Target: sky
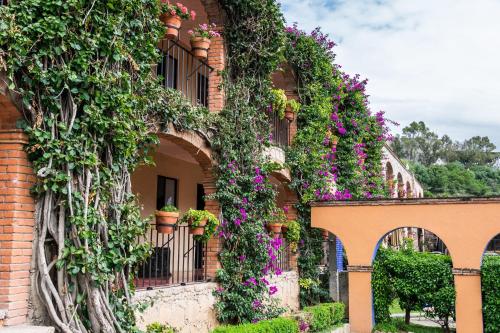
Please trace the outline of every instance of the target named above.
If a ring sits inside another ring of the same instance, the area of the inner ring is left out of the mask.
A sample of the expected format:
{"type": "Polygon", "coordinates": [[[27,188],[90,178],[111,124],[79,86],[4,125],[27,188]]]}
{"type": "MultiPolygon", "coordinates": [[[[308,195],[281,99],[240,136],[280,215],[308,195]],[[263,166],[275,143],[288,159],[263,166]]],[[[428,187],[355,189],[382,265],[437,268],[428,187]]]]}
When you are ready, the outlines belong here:
{"type": "Polygon", "coordinates": [[[300,28],[309,32],[319,25],[338,44],[335,49],[337,56],[336,61],[347,73],[360,75],[369,79],[367,91],[370,97],[372,111],[384,110],[388,118],[402,124],[392,132],[397,133],[412,121],[424,121],[429,127],[440,135],[447,134],[459,141],[478,135],[489,136],[500,151],[500,0],[280,0],[287,24],[298,23],[300,28]]]}

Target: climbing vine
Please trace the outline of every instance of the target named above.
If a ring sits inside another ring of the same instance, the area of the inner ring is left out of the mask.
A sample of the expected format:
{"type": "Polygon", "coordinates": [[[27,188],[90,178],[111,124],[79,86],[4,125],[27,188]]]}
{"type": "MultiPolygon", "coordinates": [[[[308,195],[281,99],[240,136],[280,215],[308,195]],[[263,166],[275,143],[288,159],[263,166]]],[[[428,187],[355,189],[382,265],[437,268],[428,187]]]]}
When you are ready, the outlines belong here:
{"type": "Polygon", "coordinates": [[[217,191],[215,198],[219,201],[223,218],[219,233],[222,244],[220,255],[221,268],[216,276],[221,287],[215,292],[217,299],[216,307],[219,320],[226,323],[252,322],[277,316],[282,311],[268,298],[278,290],[266,280],[266,275],[279,272],[276,266],[276,257],[281,245],[281,239],[270,239],[265,227],[275,206],[275,192],[269,180],[270,173],[278,167],[265,158],[264,149],[270,145],[267,107],[270,102],[271,74],[281,62],[284,37],[284,23],[278,6],[274,0],[251,0],[237,1],[223,0],[222,5],[227,15],[224,32],[227,49],[227,67],[223,87],[226,98],[225,106],[217,119],[217,129],[212,142],[218,164],[216,172],[217,178],[217,191]]]}
{"type": "Polygon", "coordinates": [[[358,76],[351,77],[345,73],[335,64],[334,43],[318,28],[308,35],[294,24],[286,29],[288,41],[285,54],[289,63],[294,69],[298,78],[298,91],[302,108],[298,115],[298,130],[292,146],[287,153],[287,162],[290,166],[293,174],[291,186],[298,194],[299,200],[297,207],[302,228],[302,246],[300,247],[299,268],[302,283],[300,293],[302,305],[310,305],[329,298],[327,285],[321,281],[318,267],[323,256],[321,233],[310,226],[310,202],[315,201],[341,200],[369,198],[385,195],[381,174],[381,150],[388,134],[383,113],[371,114],[365,90],[366,80],[361,81],[358,76]]]}
{"type": "Polygon", "coordinates": [[[170,108],[171,93],[161,88],[151,73],[151,64],[158,61],[156,42],[163,32],[158,17],[158,1],[152,0],[134,1],[130,0],[94,1],[25,0],[9,2],[8,6],[0,6],[0,57],[8,72],[10,92],[25,116],[24,128],[29,138],[27,149],[38,180],[33,190],[37,197],[36,216],[37,225],[36,266],[37,291],[53,322],[60,332],[136,332],[133,308],[130,304],[133,291],[133,267],[148,255],[147,244],[137,244],[137,237],[144,234],[149,222],[141,218],[139,207],[131,189],[130,173],[141,163],[147,163],[147,151],[156,140],[153,134],[179,113],[164,111],[170,108]],[[163,123],[154,119],[161,115],[163,123]]]}

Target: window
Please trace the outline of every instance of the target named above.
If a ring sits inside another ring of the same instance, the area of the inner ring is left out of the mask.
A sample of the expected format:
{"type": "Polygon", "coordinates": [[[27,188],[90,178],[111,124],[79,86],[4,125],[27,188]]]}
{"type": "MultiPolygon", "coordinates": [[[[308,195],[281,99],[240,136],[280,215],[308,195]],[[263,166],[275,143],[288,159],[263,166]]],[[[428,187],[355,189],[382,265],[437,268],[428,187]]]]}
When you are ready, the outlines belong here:
{"type": "Polygon", "coordinates": [[[162,76],[163,80],[163,86],[167,88],[177,89],[178,73],[178,60],[170,55],[164,54],[161,61],[158,65],[157,70],[157,75],[162,76]]]}
{"type": "Polygon", "coordinates": [[[157,201],[156,208],[159,209],[163,208],[165,205],[170,204],[174,205],[178,208],[177,195],[177,189],[178,185],[177,183],[177,179],[162,176],[158,176],[157,183],[157,201]]]}
{"type": "Polygon", "coordinates": [[[197,73],[197,102],[201,105],[208,107],[208,78],[204,75],[197,73]]]}

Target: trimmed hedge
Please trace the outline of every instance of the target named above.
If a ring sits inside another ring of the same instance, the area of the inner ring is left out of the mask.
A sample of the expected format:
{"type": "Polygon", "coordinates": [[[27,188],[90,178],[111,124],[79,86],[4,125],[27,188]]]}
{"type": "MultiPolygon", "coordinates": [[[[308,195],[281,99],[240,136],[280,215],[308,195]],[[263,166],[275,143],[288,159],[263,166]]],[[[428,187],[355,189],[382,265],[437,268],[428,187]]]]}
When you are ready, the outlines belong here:
{"type": "Polygon", "coordinates": [[[212,333],[295,333],[299,332],[299,328],[298,324],[294,319],[290,318],[278,318],[270,320],[262,321],[252,324],[244,324],[236,326],[223,326],[219,327],[212,331],[212,333]]]}
{"type": "Polygon", "coordinates": [[[310,328],[310,332],[320,332],[342,323],[345,315],[345,305],[342,303],[324,303],[316,306],[306,307],[303,310],[304,313],[312,315],[308,323],[310,328]]]}
{"type": "Polygon", "coordinates": [[[481,272],[482,284],[483,307],[484,329],[484,333],[495,333],[500,332],[500,256],[492,256],[486,255],[483,260],[481,272]]]}
{"type": "Polygon", "coordinates": [[[342,303],[324,303],[318,305],[304,308],[303,311],[294,318],[278,318],[270,320],[261,321],[257,323],[237,325],[238,326],[221,326],[213,330],[212,333],[295,333],[299,332],[299,323],[308,325],[310,333],[321,332],[343,323],[345,312],[345,305],[342,303]]]}

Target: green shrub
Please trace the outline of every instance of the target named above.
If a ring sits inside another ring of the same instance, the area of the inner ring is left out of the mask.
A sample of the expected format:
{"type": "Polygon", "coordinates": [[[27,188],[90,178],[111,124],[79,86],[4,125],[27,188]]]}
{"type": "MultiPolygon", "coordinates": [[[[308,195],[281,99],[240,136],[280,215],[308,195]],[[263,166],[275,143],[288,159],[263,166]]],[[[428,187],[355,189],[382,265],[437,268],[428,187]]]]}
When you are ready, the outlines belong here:
{"type": "Polygon", "coordinates": [[[383,322],[385,323],[380,323],[375,325],[372,331],[375,332],[393,333],[397,333],[398,331],[398,329],[394,323],[390,322],[383,322]]]}
{"type": "Polygon", "coordinates": [[[500,256],[484,256],[481,272],[482,284],[483,307],[484,329],[484,333],[493,333],[500,332],[500,256]]]}
{"type": "Polygon", "coordinates": [[[299,332],[298,324],[294,319],[290,318],[276,318],[276,319],[261,321],[257,323],[248,324],[244,324],[236,326],[221,326],[212,331],[212,333],[295,333],[299,332]]]}
{"type": "Polygon", "coordinates": [[[342,323],[345,315],[345,305],[342,303],[324,303],[318,305],[309,307],[305,307],[303,310],[306,314],[310,314],[310,318],[308,323],[310,328],[310,332],[320,332],[342,323]]]}
{"type": "Polygon", "coordinates": [[[176,331],[170,327],[166,325],[156,322],[147,326],[147,333],[173,333],[176,331]]]}

